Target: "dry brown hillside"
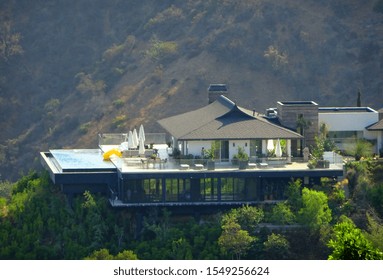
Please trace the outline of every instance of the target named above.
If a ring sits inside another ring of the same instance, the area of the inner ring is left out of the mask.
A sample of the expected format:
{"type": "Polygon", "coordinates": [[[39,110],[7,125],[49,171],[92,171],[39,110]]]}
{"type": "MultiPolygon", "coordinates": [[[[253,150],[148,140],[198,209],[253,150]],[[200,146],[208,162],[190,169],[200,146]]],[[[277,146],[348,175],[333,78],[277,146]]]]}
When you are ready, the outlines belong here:
{"type": "Polygon", "coordinates": [[[73,147],[95,147],[97,132],[124,132],[142,123],[152,132],[159,129],[156,123],[158,119],[197,108],[207,103],[206,89],[210,83],[228,83],[231,98],[242,106],[260,111],[275,104],[279,100],[314,100],[321,105],[356,105],[357,90],[362,91],[362,104],[378,109],[383,106],[383,0],[296,0],[277,1],[255,0],[191,0],[187,1],[123,0],[87,0],[51,1],[5,0],[0,2],[0,129],[0,179],[14,180],[23,172],[39,167],[38,152],[50,148],[73,147]]]}

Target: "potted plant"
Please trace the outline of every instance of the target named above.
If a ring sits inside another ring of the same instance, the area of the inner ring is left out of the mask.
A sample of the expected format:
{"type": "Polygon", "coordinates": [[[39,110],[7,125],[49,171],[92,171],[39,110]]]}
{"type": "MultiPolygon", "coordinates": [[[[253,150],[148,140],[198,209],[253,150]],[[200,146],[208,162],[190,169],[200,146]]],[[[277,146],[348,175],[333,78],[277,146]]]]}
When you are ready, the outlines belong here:
{"type": "Polygon", "coordinates": [[[210,149],[208,149],[204,150],[204,158],[207,159],[207,169],[210,170],[214,170],[215,168],[215,147],[214,142],[213,142],[210,149]]]}
{"type": "Polygon", "coordinates": [[[249,157],[245,151],[243,147],[238,147],[238,151],[236,157],[238,160],[239,165],[239,169],[246,169],[248,164],[249,158],[249,157]]]}
{"type": "Polygon", "coordinates": [[[234,155],[233,156],[233,157],[231,161],[232,165],[237,166],[239,164],[238,155],[236,154],[234,155]]]}

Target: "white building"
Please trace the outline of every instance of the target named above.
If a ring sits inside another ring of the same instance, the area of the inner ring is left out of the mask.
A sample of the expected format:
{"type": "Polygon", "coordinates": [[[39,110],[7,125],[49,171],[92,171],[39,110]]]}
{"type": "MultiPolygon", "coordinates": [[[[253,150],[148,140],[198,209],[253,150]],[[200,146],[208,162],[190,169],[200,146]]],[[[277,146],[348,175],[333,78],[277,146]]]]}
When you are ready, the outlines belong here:
{"type": "Polygon", "coordinates": [[[318,114],[318,118],[319,127],[323,122],[327,125],[329,132],[328,137],[333,140],[339,149],[344,151],[351,150],[357,139],[365,139],[370,141],[373,145],[373,152],[378,154],[380,149],[382,148],[382,131],[380,130],[369,129],[369,127],[379,122],[379,112],[369,107],[319,107],[318,114]]]}

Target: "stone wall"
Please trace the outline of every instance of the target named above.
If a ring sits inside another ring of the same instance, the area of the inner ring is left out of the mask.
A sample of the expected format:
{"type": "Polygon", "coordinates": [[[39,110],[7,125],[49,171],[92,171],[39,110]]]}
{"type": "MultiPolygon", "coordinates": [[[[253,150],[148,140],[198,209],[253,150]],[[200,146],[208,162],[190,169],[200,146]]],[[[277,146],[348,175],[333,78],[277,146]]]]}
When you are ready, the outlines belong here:
{"type": "Polygon", "coordinates": [[[300,132],[297,123],[300,117],[309,125],[303,132],[303,136],[305,136],[305,140],[303,142],[303,146],[311,147],[311,146],[315,145],[315,136],[317,136],[319,124],[318,123],[318,104],[312,101],[296,101],[291,102],[278,102],[277,107],[278,113],[278,117],[282,125],[296,131],[300,132]]]}

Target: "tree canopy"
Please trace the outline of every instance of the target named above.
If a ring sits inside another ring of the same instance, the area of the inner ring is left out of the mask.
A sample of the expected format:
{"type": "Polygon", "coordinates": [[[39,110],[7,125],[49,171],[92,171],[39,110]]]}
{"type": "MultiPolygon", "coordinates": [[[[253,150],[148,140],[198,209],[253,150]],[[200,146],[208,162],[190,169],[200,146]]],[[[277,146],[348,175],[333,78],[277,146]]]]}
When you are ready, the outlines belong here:
{"type": "Polygon", "coordinates": [[[332,219],[331,210],[328,205],[328,199],[325,193],[319,191],[311,190],[307,188],[303,188],[302,193],[302,201],[303,207],[298,211],[299,219],[302,224],[307,225],[310,229],[315,230],[320,230],[321,226],[326,225],[330,223],[332,219]]]}
{"type": "Polygon", "coordinates": [[[337,223],[334,227],[334,236],[329,242],[329,247],[333,250],[329,257],[330,260],[378,260],[383,258],[383,253],[377,249],[373,247],[371,242],[365,237],[360,229],[356,227],[354,223],[348,218],[344,218],[341,222],[337,223]]]}

